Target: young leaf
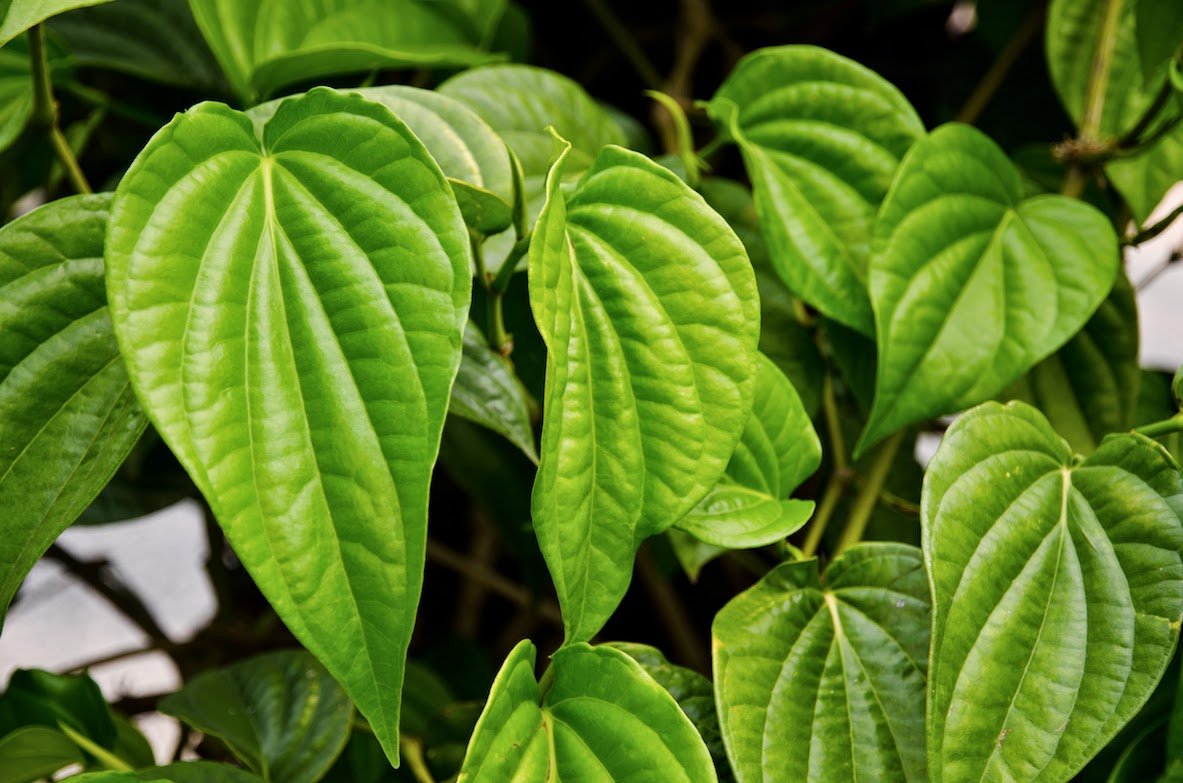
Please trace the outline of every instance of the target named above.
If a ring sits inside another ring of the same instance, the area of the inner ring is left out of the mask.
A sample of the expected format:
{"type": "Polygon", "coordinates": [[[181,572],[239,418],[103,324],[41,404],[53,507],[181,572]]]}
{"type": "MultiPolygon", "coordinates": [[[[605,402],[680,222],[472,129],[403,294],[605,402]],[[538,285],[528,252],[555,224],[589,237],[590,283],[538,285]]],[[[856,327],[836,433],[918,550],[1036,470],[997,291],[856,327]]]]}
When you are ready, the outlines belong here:
{"type": "Polygon", "coordinates": [[[914,547],[893,543],[868,543],[852,548],[832,561],[821,581],[816,560],[783,563],[721,610],[713,623],[715,690],[724,741],[739,783],[771,783],[783,781],[925,781],[924,734],[924,693],[930,605],[921,552],[914,547]]]}
{"type": "Polygon", "coordinates": [[[148,768],[130,772],[97,772],[80,775],[69,778],[73,783],[138,783],[142,781],[146,783],[263,783],[262,779],[241,769],[224,764],[201,761],[170,764],[166,766],[148,768]]]}
{"type": "Polygon", "coordinates": [[[102,254],[110,200],[109,195],[71,197],[48,204],[0,229],[0,620],[29,569],[64,529],[74,522],[107,483],[146,426],[146,418],[138,406],[114,337],[106,303],[102,254]]]}
{"type": "Polygon", "coordinates": [[[928,708],[928,759],[932,781],[1069,780],[1138,710],[1154,689],[1174,651],[1183,612],[1183,526],[1183,476],[1160,445],[1138,434],[1110,435],[1089,458],[1080,462],[1039,413],[1023,403],[998,404],[991,401],[961,416],[947,431],[925,477],[922,501],[923,541],[934,601],[928,708]]]}
{"type": "Polygon", "coordinates": [[[643,539],[666,529],[691,510],[719,480],[749,416],[756,374],[757,302],[753,272],[738,237],[700,197],[666,169],[638,154],[609,146],[568,199],[559,190],[570,145],[565,145],[548,178],[548,197],[530,245],[530,305],[548,351],[541,462],[533,493],[533,522],[559,597],[568,642],[588,639],[600,629],[628,589],[635,551],[643,539]]]}
{"type": "Polygon", "coordinates": [[[58,730],[42,726],[27,726],[11,732],[0,738],[0,770],[3,770],[5,783],[30,783],[51,777],[57,772],[70,765],[83,763],[85,759],[76,745],[58,730]]]}
{"type": "Polygon", "coordinates": [[[332,765],[349,738],[354,710],[344,691],[312,656],[303,651],[282,651],[262,655],[219,670],[205,672],[188,681],[182,690],[160,701],[160,710],[179,719],[207,735],[219,738],[249,767],[272,783],[316,783],[332,765]]]}
{"type": "Polygon", "coordinates": [[[0,46],[4,45],[33,26],[51,17],[74,9],[101,4],[111,0],[0,0],[0,46]]]}
{"type": "Polygon", "coordinates": [[[992,397],[1078,332],[1111,288],[1120,264],[1115,233],[1105,216],[1088,204],[1058,195],[1023,199],[1020,176],[1012,163],[990,138],[968,126],[950,123],[935,130],[908,152],[878,215],[869,285],[876,317],[879,357],[874,405],[857,450],[861,451],[900,428],[938,415],[952,413],[992,397]]]}
{"type": "Polygon", "coordinates": [[[399,694],[425,559],[427,492],[449,394],[459,361],[471,285],[468,235],[443,173],[409,129],[383,106],[322,88],[284,102],[259,132],[246,116],[217,104],[202,104],[174,119],[147,145],[118,188],[107,245],[108,284],[116,330],[136,389],[155,425],[206,497],[235,550],[284,622],[344,686],[392,758],[397,758],[399,694]]]}
{"type": "Polygon", "coordinates": [[[756,204],[773,263],[790,289],[823,313],[869,336],[874,333],[872,313],[865,286],[868,253],[875,213],[906,150],[925,132],[922,122],[902,94],[873,71],[825,49],[809,46],[787,46],[763,49],[743,58],[712,99],[707,110],[718,126],[738,144],[754,187],[756,204]]]}
{"type": "Polygon", "coordinates": [[[821,461],[821,447],[816,433],[791,383],[769,359],[759,355],[756,389],[750,416],[722,479],[689,514],[677,522],[676,526],[706,543],[730,549],[756,548],[782,540],[802,526],[812,514],[815,502],[785,498],[817,469],[821,461]]]}
{"type": "Polygon", "coordinates": [[[477,326],[470,322],[464,333],[463,357],[452,392],[449,412],[484,426],[504,436],[534,462],[538,461],[526,392],[503,357],[492,350],[477,326]]]}
{"type": "Polygon", "coordinates": [[[535,649],[525,640],[512,650],[494,683],[471,741],[457,783],[502,783],[506,781],[593,780],[609,783],[717,783],[714,767],[704,742],[674,699],[629,656],[608,646],[592,647],[582,643],[564,647],[554,655],[542,688],[534,678],[535,649]]]}

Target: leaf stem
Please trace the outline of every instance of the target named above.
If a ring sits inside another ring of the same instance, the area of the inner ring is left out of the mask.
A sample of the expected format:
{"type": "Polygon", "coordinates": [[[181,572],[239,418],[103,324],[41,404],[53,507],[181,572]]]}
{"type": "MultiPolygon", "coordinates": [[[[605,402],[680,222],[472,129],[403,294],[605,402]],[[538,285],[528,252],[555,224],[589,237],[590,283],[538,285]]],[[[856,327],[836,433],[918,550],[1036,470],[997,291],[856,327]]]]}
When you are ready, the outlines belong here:
{"type": "Polygon", "coordinates": [[[835,472],[844,472],[848,470],[848,458],[833,386],[832,377],[828,371],[824,376],[822,400],[823,410],[831,446],[831,459],[833,463],[835,472]]]}
{"type": "Polygon", "coordinates": [[[1169,418],[1161,421],[1135,428],[1134,431],[1151,438],[1155,438],[1174,433],[1183,432],[1183,411],[1169,418]]]}
{"type": "Polygon", "coordinates": [[[887,476],[907,430],[901,430],[879,446],[860,492],[856,497],[846,526],[835,550],[838,555],[861,540],[884,485],[887,476]]]}
{"type": "Polygon", "coordinates": [[[1169,227],[1178,218],[1183,214],[1183,202],[1175,207],[1172,211],[1160,220],[1153,224],[1141,230],[1125,243],[1128,245],[1138,245],[1148,241],[1159,235],[1169,227]]]}
{"type": "Polygon", "coordinates": [[[841,497],[853,474],[849,469],[842,471],[835,469],[831,473],[816,512],[811,522],[807,536],[802,548],[803,555],[807,558],[815,556],[817,552],[824,533],[841,497]]]}
{"type": "Polygon", "coordinates": [[[1013,36],[976,86],[955,118],[956,121],[968,124],[974,124],[997,92],[1015,64],[1039,31],[1046,15],[1046,7],[1042,4],[1038,4],[1029,13],[1013,36]]]}
{"type": "Polygon", "coordinates": [[[487,322],[486,335],[492,348],[503,356],[508,356],[513,348],[511,336],[507,333],[504,323],[502,300],[502,291],[497,290],[492,277],[488,273],[483,250],[484,236],[470,230],[470,240],[477,276],[488,295],[487,322]]]}
{"type": "Polygon", "coordinates": [[[31,120],[34,125],[46,132],[52,147],[76,191],[84,194],[93,192],[81,169],[67,140],[59,127],[58,106],[53,94],[52,79],[45,44],[44,27],[39,24],[29,29],[28,44],[34,90],[31,120]]]}
{"type": "Polygon", "coordinates": [[[134,767],[112,752],[102,747],[84,735],[63,722],[59,721],[58,726],[59,730],[78,746],[97,760],[105,769],[113,771],[133,771],[134,767]]]}
{"type": "Polygon", "coordinates": [[[423,751],[423,743],[420,739],[402,735],[399,742],[402,755],[414,777],[417,783],[436,783],[434,778],[427,766],[423,751]]]}
{"type": "MultiPolygon", "coordinates": [[[[1123,0],[1106,0],[1099,36],[1086,87],[1083,109],[1077,135],[1077,142],[1086,147],[1100,145],[1099,137],[1105,102],[1105,93],[1112,64],[1121,13],[1124,4],[1123,0]]],[[[1087,182],[1089,167],[1079,161],[1072,161],[1061,194],[1078,199],[1083,193],[1087,182]]]]}

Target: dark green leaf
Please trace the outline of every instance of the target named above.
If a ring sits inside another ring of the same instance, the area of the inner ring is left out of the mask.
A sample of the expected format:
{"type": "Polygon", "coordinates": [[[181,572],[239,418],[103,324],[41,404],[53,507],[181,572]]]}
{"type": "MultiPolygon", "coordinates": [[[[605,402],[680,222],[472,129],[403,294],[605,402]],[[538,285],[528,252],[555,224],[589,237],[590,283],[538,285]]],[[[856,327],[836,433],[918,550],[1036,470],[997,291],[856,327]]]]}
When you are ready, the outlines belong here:
{"type": "Polygon", "coordinates": [[[1134,9],[1137,50],[1144,82],[1153,83],[1160,77],[1165,65],[1183,44],[1183,6],[1175,0],[1136,0],[1134,9]]]}
{"type": "Polygon", "coordinates": [[[7,687],[0,699],[0,737],[21,727],[34,725],[53,728],[68,727],[98,745],[107,748],[113,747],[117,737],[117,728],[109,708],[97,684],[87,675],[71,676],[54,674],[46,671],[17,669],[12,675],[7,687]]]}
{"type": "Polygon", "coordinates": [[[491,349],[480,329],[470,322],[464,334],[463,356],[452,392],[449,412],[482,425],[502,435],[519,448],[533,461],[538,461],[526,392],[505,358],[491,349]]]}
{"type": "Polygon", "coordinates": [[[4,45],[33,26],[51,17],[74,9],[101,4],[110,0],[0,0],[0,46],[4,45]]]}
{"type": "Polygon", "coordinates": [[[261,778],[233,766],[203,761],[170,764],[162,767],[151,767],[132,772],[96,772],[69,778],[72,783],[135,783],[142,781],[149,783],[261,783],[261,778]]]}
{"type": "Polygon", "coordinates": [[[0,769],[5,783],[30,783],[47,778],[67,766],[84,763],[84,757],[75,744],[59,731],[42,726],[27,726],[11,732],[0,738],[0,769]]]}

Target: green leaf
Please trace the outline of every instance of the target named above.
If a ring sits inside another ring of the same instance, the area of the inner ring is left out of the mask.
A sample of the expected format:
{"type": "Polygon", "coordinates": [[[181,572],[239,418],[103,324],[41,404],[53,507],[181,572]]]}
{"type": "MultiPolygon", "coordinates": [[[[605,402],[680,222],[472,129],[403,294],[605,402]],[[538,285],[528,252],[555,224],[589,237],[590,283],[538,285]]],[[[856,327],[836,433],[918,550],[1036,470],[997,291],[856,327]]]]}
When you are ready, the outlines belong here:
{"type": "Polygon", "coordinates": [[[453,387],[449,412],[484,426],[504,436],[534,462],[538,461],[526,392],[504,357],[491,349],[480,329],[470,322],[464,334],[463,356],[455,383],[453,387]]]}
{"type": "MultiPolygon", "coordinates": [[[[1069,114],[1079,125],[1094,124],[1101,140],[1121,136],[1133,129],[1154,100],[1167,75],[1167,69],[1143,60],[1138,48],[1135,17],[1142,4],[1137,0],[1053,0],[1048,10],[1046,49],[1052,81],[1069,114]],[[1092,80],[1098,81],[1097,97],[1086,116],[1086,97],[1092,80]],[[1149,83],[1143,79],[1143,71],[1156,71],[1149,83]]],[[[1117,157],[1106,165],[1106,174],[1130,206],[1137,221],[1143,222],[1183,171],[1183,123],[1178,124],[1153,145],[1137,154],[1117,157]]],[[[1163,30],[1175,33],[1176,45],[1180,44],[1181,7],[1170,0],[1158,0],[1170,5],[1168,25],[1163,30]]]]}
{"type": "Polygon", "coordinates": [[[17,669],[11,676],[7,687],[0,699],[0,735],[5,735],[21,727],[35,725],[53,728],[68,727],[101,747],[112,748],[117,738],[117,728],[109,708],[97,684],[86,674],[75,676],[54,674],[46,671],[17,669]]]}
{"type": "Polygon", "coordinates": [[[878,216],[869,287],[875,309],[879,358],[874,406],[856,451],[863,450],[904,426],[963,409],[993,396],[1063,344],[1082,327],[1110,290],[1120,265],[1116,236],[1107,219],[1092,206],[1061,196],[1040,196],[1024,199],[1018,170],[990,138],[968,126],[950,123],[935,130],[908,152],[878,216]]]}
{"type": "Polygon", "coordinates": [[[311,655],[303,651],[282,651],[261,655],[219,670],[205,672],[189,680],[180,691],[161,700],[159,709],[204,733],[221,739],[240,760],[267,780],[276,783],[314,783],[322,777],[342,751],[350,733],[354,708],[343,690],[311,655]]]}
{"type": "Polygon", "coordinates": [[[101,4],[110,0],[0,0],[0,46],[4,45],[33,26],[51,17],[74,9],[101,4]]]}
{"type": "Polygon", "coordinates": [[[118,713],[112,711],[112,717],[116,726],[116,739],[112,749],[112,755],[126,762],[134,768],[152,766],[155,762],[154,752],[146,737],[129,719],[118,713]]]}
{"type": "Polygon", "coordinates": [[[6,150],[16,141],[24,130],[31,116],[33,101],[32,77],[28,52],[22,38],[0,49],[0,151],[6,150]]]}
{"type": "Polygon", "coordinates": [[[68,51],[72,64],[123,72],[146,80],[194,89],[224,93],[228,88],[220,68],[196,24],[186,0],[116,0],[100,6],[82,9],[56,17],[49,26],[68,51]]]}
{"type": "Polygon", "coordinates": [[[757,548],[782,540],[802,526],[813,513],[815,502],[785,498],[816,470],[822,461],[820,441],[791,383],[769,359],[760,355],[755,396],[748,421],[721,480],[688,515],[677,522],[676,526],[706,543],[729,549],[757,548]]]}
{"type": "Polygon", "coordinates": [[[1173,399],[1176,406],[1183,411],[1183,364],[1177,370],[1173,378],[1171,387],[1173,399]]]}
{"type": "Polygon", "coordinates": [[[921,553],[914,547],[893,543],[866,543],[853,548],[833,560],[821,581],[816,560],[783,563],[721,610],[713,623],[715,688],[723,739],[740,783],[784,781],[926,781],[923,743],[925,675],[929,630],[929,596],[921,553]]]}
{"type": "Polygon", "coordinates": [[[1114,288],[1080,332],[1054,354],[1041,362],[1002,395],[1002,399],[1019,399],[1038,408],[1075,451],[1088,454],[1095,450],[1105,435],[1130,428],[1138,393],[1140,374],[1138,363],[1138,316],[1134,290],[1123,272],[1119,272],[1114,288]]]}
{"type": "Polygon", "coordinates": [[[1137,47],[1144,83],[1152,83],[1160,75],[1166,64],[1183,44],[1183,7],[1173,0],[1136,0],[1134,12],[1137,47]]]}
{"type": "Polygon", "coordinates": [[[905,152],[924,132],[923,124],[902,94],[874,72],[837,54],[813,46],[786,46],[763,49],[743,58],[712,99],[707,110],[721,131],[738,143],[755,191],[756,205],[773,264],[791,290],[823,313],[869,336],[874,333],[871,305],[866,292],[867,262],[875,213],[905,152]]]}
{"type": "Polygon", "coordinates": [[[147,422],[136,401],[114,338],[106,304],[102,255],[110,199],[109,195],[71,197],[48,204],[0,229],[0,619],[30,568],[64,529],[73,523],[99,493],[136,442],[147,422]]]}
{"type": "Polygon", "coordinates": [[[561,648],[553,657],[542,688],[534,677],[535,648],[526,640],[512,650],[496,679],[468,749],[457,783],[502,783],[506,781],[577,780],[641,783],[713,783],[717,780],[711,758],[701,738],[676,701],[629,656],[608,646],[594,647],[579,643],[561,648]]]}
{"type": "Polygon", "coordinates": [[[189,0],[193,15],[238,96],[249,104],[289,84],[345,74],[392,68],[470,66],[497,58],[479,49],[457,17],[458,1],[428,3],[417,0],[261,0],[245,3],[235,0],[189,0]]]}
{"type": "Polygon", "coordinates": [[[116,330],[136,389],[154,424],[206,497],[236,552],[287,626],[344,686],[392,758],[397,758],[398,695],[424,567],[428,488],[450,390],[459,362],[471,284],[468,236],[451,190],[426,149],[388,109],[353,96],[320,89],[283,103],[258,134],[246,115],[206,102],[179,116],[153,138],[119,185],[107,244],[108,284],[116,330]]]}
{"type": "Polygon", "coordinates": [[[948,429],[928,469],[922,496],[923,541],[934,601],[928,708],[928,759],[933,783],[990,780],[1068,780],[1142,707],[1172,657],[1183,612],[1183,526],[1183,480],[1178,467],[1160,445],[1138,434],[1109,435],[1094,454],[1081,462],[1038,412],[1023,403],[998,404],[991,401],[963,415],[948,429]]]}
{"type": "Polygon", "coordinates": [[[261,778],[240,769],[228,765],[203,761],[196,761],[170,764],[166,766],[152,767],[130,772],[98,772],[85,774],[69,778],[72,783],[136,783],[141,780],[150,783],[260,783],[261,778]]]}
{"type": "Polygon", "coordinates": [[[41,726],[27,726],[16,730],[0,738],[0,765],[5,783],[30,783],[47,778],[67,766],[84,763],[84,757],[75,744],[59,731],[41,726]]]}
{"type": "Polygon", "coordinates": [[[757,296],[753,272],[738,237],[702,198],[667,170],[639,154],[608,147],[568,199],[559,187],[570,145],[565,145],[548,179],[548,198],[530,246],[530,307],[549,350],[540,464],[533,492],[533,519],[539,542],[557,588],[568,642],[588,639],[601,628],[628,589],[634,553],[642,540],[663,531],[689,512],[719,480],[748,418],[756,380],[757,296]]]}

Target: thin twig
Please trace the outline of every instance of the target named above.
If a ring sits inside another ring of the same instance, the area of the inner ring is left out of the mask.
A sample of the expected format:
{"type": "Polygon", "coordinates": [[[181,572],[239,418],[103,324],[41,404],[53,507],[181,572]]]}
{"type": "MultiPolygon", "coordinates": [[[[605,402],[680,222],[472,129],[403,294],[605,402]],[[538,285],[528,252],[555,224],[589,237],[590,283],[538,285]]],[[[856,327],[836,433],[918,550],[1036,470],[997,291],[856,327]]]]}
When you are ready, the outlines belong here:
{"type": "Polygon", "coordinates": [[[162,649],[170,645],[170,640],[143,601],[113,573],[105,560],[82,561],[55,542],[47,552],[47,556],[61,564],[69,572],[90,587],[140,628],[156,646],[162,649]]]}
{"type": "Polygon", "coordinates": [[[1172,223],[1183,214],[1183,202],[1160,220],[1149,226],[1143,229],[1133,236],[1126,244],[1135,246],[1148,241],[1156,237],[1171,226],[1172,223]]]}
{"type": "Polygon", "coordinates": [[[58,106],[53,94],[52,77],[49,66],[43,26],[39,24],[29,29],[28,44],[34,90],[31,114],[31,123],[45,132],[57,156],[76,191],[80,193],[89,193],[93,192],[80,167],[67,140],[59,127],[58,106]]]}
{"type": "Polygon", "coordinates": [[[550,601],[537,598],[526,588],[507,579],[481,563],[474,561],[442,544],[430,540],[427,545],[427,557],[431,561],[483,584],[492,592],[521,607],[527,608],[534,607],[540,617],[558,625],[562,624],[561,614],[557,605],[550,601]]]}
{"type": "Polygon", "coordinates": [[[846,526],[835,549],[835,554],[840,554],[861,540],[880,495],[885,481],[907,430],[901,430],[880,445],[875,455],[859,493],[856,497],[846,526]]]}
{"type": "Polygon", "coordinates": [[[1034,39],[1041,28],[1046,14],[1046,7],[1041,4],[1033,8],[994,62],[986,72],[956,116],[956,121],[971,124],[975,123],[1003,83],[1019,58],[1034,39]]]}

